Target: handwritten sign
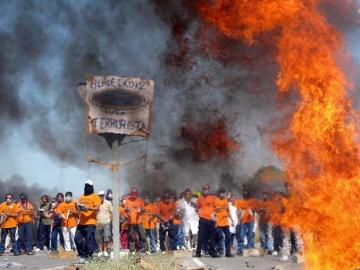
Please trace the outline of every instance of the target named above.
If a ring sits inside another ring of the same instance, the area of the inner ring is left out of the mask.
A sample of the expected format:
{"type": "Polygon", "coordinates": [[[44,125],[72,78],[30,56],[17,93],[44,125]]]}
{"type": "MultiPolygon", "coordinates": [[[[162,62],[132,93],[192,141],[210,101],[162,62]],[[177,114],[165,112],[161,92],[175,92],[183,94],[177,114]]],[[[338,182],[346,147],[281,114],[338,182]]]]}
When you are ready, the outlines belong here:
{"type": "Polygon", "coordinates": [[[115,76],[93,76],[87,78],[86,85],[85,100],[89,106],[89,129],[91,133],[114,133],[147,137],[150,135],[150,121],[152,101],[153,100],[154,82],[151,80],[146,80],[138,78],[126,78],[115,76]]]}

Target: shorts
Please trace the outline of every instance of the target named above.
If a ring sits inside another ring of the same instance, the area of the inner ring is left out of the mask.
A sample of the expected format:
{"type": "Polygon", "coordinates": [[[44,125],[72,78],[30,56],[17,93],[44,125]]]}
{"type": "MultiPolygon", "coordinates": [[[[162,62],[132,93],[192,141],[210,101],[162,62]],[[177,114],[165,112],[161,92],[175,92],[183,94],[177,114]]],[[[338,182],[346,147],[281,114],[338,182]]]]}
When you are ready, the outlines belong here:
{"type": "Polygon", "coordinates": [[[95,236],[96,243],[100,244],[103,243],[110,242],[112,238],[111,235],[111,230],[110,223],[106,224],[98,224],[96,225],[95,236]]]}

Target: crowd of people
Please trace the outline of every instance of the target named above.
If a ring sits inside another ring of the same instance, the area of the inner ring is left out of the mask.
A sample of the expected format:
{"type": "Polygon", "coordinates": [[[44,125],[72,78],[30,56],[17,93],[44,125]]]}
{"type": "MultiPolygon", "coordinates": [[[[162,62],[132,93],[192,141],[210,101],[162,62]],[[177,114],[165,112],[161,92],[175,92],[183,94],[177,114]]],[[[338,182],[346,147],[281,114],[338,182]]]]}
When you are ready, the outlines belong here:
{"type": "Polygon", "coordinates": [[[255,248],[255,232],[259,230],[261,248],[269,254],[276,256],[280,254],[280,260],[288,260],[291,252],[302,252],[301,239],[295,231],[283,228],[278,224],[274,224],[267,206],[267,202],[273,199],[270,192],[263,192],[262,202],[254,204],[249,191],[244,188],[241,198],[237,198],[231,191],[220,188],[215,192],[211,192],[209,185],[203,186],[201,192],[197,192],[187,189],[180,193],[172,192],[164,192],[163,196],[154,198],[145,195],[141,199],[135,187],[121,198],[119,210],[120,224],[113,224],[112,217],[114,211],[112,202],[114,198],[111,190],[95,192],[92,180],[86,180],[84,187],[84,193],[78,198],[74,200],[72,192],[59,193],[51,200],[48,195],[41,195],[39,207],[35,207],[28,199],[25,193],[20,194],[18,202],[14,200],[13,194],[7,194],[4,201],[0,206],[1,239],[0,246],[0,255],[4,254],[6,248],[11,249],[15,256],[22,254],[32,255],[43,250],[50,252],[55,252],[59,249],[66,251],[77,251],[82,263],[93,256],[110,257],[113,243],[112,227],[120,226],[120,241],[122,249],[127,250],[133,255],[139,252],[148,254],[160,252],[164,253],[168,250],[187,250],[197,257],[201,257],[205,254],[215,258],[223,256],[232,257],[236,254],[242,256],[245,250],[255,248]],[[37,225],[36,241],[33,241],[33,234],[34,224],[37,225]]]}

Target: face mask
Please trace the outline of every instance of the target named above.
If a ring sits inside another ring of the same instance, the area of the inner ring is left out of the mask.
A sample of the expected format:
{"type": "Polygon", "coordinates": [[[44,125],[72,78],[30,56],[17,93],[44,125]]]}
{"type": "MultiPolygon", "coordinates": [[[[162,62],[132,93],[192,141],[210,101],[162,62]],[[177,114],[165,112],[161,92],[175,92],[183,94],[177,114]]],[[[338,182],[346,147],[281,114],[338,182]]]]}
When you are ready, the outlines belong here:
{"type": "Polygon", "coordinates": [[[203,190],[202,193],[204,195],[208,195],[209,194],[209,190],[203,190]]]}
{"type": "Polygon", "coordinates": [[[108,198],[111,199],[113,198],[113,196],[110,192],[110,194],[108,194],[108,198]]]}
{"type": "Polygon", "coordinates": [[[70,202],[72,199],[72,197],[70,196],[66,196],[65,199],[66,202],[70,202]]]}
{"type": "Polygon", "coordinates": [[[6,202],[8,202],[8,203],[12,201],[12,199],[8,198],[7,197],[6,202]]]}

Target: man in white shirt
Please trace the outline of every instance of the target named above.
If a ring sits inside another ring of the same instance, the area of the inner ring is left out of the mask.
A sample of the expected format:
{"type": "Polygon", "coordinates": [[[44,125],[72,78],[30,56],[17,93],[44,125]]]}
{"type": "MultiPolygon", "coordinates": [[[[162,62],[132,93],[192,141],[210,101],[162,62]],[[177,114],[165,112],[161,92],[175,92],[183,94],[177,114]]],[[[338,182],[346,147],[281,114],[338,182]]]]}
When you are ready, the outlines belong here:
{"type": "Polygon", "coordinates": [[[178,203],[177,207],[183,214],[183,219],[185,234],[185,240],[186,248],[191,251],[197,241],[198,234],[199,218],[197,211],[196,205],[196,201],[193,197],[192,191],[190,189],[186,189],[184,192],[183,198],[178,201],[178,203]]]}
{"type": "Polygon", "coordinates": [[[110,225],[112,217],[113,209],[111,202],[107,200],[105,200],[105,192],[100,190],[98,194],[101,199],[101,204],[97,213],[97,222],[95,234],[95,238],[100,250],[98,254],[99,258],[101,256],[107,257],[109,256],[108,251],[108,245],[110,241],[111,243],[111,230],[110,225]]]}

